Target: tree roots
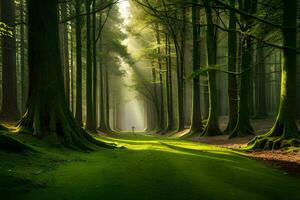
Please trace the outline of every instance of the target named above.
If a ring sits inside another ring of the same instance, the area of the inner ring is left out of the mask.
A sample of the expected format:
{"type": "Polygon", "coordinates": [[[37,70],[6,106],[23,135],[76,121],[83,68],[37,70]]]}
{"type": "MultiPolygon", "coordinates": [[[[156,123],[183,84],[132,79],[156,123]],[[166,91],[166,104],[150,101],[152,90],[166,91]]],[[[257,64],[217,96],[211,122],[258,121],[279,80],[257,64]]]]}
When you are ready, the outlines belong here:
{"type": "Polygon", "coordinates": [[[259,149],[270,150],[283,148],[292,147],[300,147],[300,135],[295,122],[291,121],[283,120],[277,120],[273,128],[267,133],[263,135],[255,137],[255,138],[248,143],[248,148],[251,149],[259,149]]]}

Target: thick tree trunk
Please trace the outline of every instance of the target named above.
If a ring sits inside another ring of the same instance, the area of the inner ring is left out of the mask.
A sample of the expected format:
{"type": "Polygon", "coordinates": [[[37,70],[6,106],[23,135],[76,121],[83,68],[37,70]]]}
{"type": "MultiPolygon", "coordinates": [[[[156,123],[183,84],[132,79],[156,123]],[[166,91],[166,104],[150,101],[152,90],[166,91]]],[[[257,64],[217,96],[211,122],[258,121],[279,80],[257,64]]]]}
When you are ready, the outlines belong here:
{"type": "MultiPolygon", "coordinates": [[[[209,113],[206,125],[204,130],[202,134],[204,136],[211,136],[220,135],[221,133],[220,128],[219,130],[218,113],[217,97],[216,80],[216,71],[212,69],[208,71],[208,78],[209,100],[209,113]]],[[[207,68],[211,68],[215,67],[216,63],[216,58],[217,44],[216,46],[217,41],[217,37],[214,25],[211,6],[211,3],[208,2],[208,0],[204,0],[205,5],[205,9],[208,26],[207,27],[207,33],[206,37],[207,41],[207,68]]]]}
{"type": "Polygon", "coordinates": [[[281,89],[280,106],[276,121],[272,129],[267,134],[257,137],[250,142],[249,146],[254,149],[275,149],[290,146],[300,146],[300,135],[297,127],[296,120],[296,107],[297,103],[296,98],[296,83],[297,71],[296,54],[295,50],[297,46],[297,31],[296,27],[297,17],[297,8],[298,0],[290,0],[288,1],[283,1],[283,31],[282,29],[283,37],[283,53],[284,57],[283,62],[281,76],[281,89]]]}
{"type": "MultiPolygon", "coordinates": [[[[229,121],[227,126],[224,132],[229,133],[233,131],[236,125],[237,120],[238,116],[238,106],[237,85],[237,78],[235,72],[236,74],[237,68],[237,36],[235,31],[236,29],[236,13],[232,10],[231,9],[229,16],[229,23],[228,42],[228,71],[233,73],[228,73],[228,99],[229,97],[228,103],[229,121]]],[[[230,0],[230,5],[235,8],[235,0],[230,0]]]]}
{"type": "Polygon", "coordinates": [[[7,121],[16,121],[20,119],[20,114],[18,109],[17,96],[17,89],[16,66],[16,49],[15,26],[15,4],[13,0],[0,0],[1,6],[0,4],[1,21],[10,27],[12,27],[12,33],[13,33],[12,37],[3,35],[1,41],[2,55],[2,106],[0,114],[0,119],[7,121]]]}
{"type": "Polygon", "coordinates": [[[76,10],[76,110],[75,117],[77,122],[82,126],[82,50],[81,31],[82,27],[81,25],[82,21],[81,16],[81,0],[76,0],[76,6],[75,4],[76,10]]]}
{"type": "MultiPolygon", "coordinates": [[[[197,134],[197,135],[202,133],[203,129],[202,118],[201,119],[200,88],[200,76],[197,76],[193,78],[193,87],[192,112],[191,125],[191,129],[189,135],[191,136],[197,134]]],[[[193,5],[192,12],[193,34],[193,71],[196,72],[200,69],[200,16],[200,11],[198,7],[193,5]]],[[[198,0],[193,0],[193,3],[196,4],[198,3],[198,0]]]]}
{"type": "Polygon", "coordinates": [[[51,143],[77,149],[91,150],[91,143],[107,147],[113,147],[96,140],[77,125],[67,105],[64,88],[64,82],[62,70],[62,64],[60,59],[58,26],[58,0],[30,0],[28,3],[28,27],[29,31],[28,37],[29,49],[29,99],[26,113],[20,123],[21,127],[26,128],[33,132],[36,137],[48,139],[51,143]]]}

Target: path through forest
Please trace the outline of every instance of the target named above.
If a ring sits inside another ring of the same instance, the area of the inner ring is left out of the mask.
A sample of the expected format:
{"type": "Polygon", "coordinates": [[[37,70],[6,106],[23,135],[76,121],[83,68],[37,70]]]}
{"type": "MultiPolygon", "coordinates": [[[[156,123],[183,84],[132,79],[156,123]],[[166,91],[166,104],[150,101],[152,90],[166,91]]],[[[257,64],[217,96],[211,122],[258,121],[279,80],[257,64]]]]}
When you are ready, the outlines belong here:
{"type": "Polygon", "coordinates": [[[244,156],[240,153],[214,146],[153,136],[143,136],[127,135],[110,138],[106,137],[101,139],[117,143],[125,148],[114,150],[101,150],[91,153],[81,153],[68,150],[54,149],[47,145],[27,136],[19,136],[21,140],[33,145],[40,153],[12,156],[8,159],[9,154],[0,152],[0,159],[4,162],[0,163],[0,174],[9,173],[0,182],[0,190],[3,195],[15,199],[54,199],[177,199],[284,199],[288,196],[299,197],[298,193],[300,182],[300,177],[293,177],[260,162],[244,156]]]}

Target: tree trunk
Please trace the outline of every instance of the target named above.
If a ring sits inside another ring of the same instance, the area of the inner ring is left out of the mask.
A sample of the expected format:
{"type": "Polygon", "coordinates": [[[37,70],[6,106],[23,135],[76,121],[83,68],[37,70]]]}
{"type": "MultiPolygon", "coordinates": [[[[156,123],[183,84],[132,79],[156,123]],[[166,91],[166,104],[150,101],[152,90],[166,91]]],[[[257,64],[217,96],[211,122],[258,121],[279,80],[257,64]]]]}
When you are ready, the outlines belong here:
{"type": "Polygon", "coordinates": [[[299,131],[297,127],[296,120],[296,107],[297,103],[296,98],[296,93],[297,61],[296,57],[297,55],[295,50],[297,47],[297,27],[296,29],[297,21],[297,8],[298,0],[291,0],[287,1],[283,1],[283,27],[282,31],[283,37],[283,56],[284,56],[281,75],[281,89],[280,106],[276,121],[272,129],[266,135],[258,136],[254,139],[248,144],[252,149],[276,149],[289,146],[300,146],[300,136],[299,131]]]}
{"type": "Polygon", "coordinates": [[[92,58],[91,45],[91,14],[90,16],[91,10],[91,0],[85,0],[85,6],[87,15],[86,16],[86,52],[86,102],[86,108],[87,114],[86,125],[86,129],[93,132],[96,132],[96,125],[94,113],[93,91],[93,78],[92,80],[93,72],[92,58]]]}
{"type": "MultiPolygon", "coordinates": [[[[234,129],[235,128],[238,116],[238,106],[237,85],[237,78],[235,74],[237,70],[237,61],[236,63],[237,55],[237,36],[235,31],[236,29],[236,13],[232,10],[230,10],[229,18],[229,22],[228,43],[228,71],[233,73],[228,73],[228,95],[229,101],[228,99],[229,105],[228,103],[229,120],[228,124],[224,132],[227,133],[231,133],[234,129]]],[[[235,0],[230,0],[230,5],[235,8],[235,0]]]]}
{"type": "Polygon", "coordinates": [[[22,0],[20,2],[20,19],[22,23],[21,22],[20,29],[20,59],[21,77],[21,113],[24,113],[26,108],[27,96],[27,78],[26,74],[25,55],[25,24],[24,26],[25,18],[25,12],[24,1],[22,0]]]}
{"type": "Polygon", "coordinates": [[[172,82],[172,76],[171,65],[172,67],[171,53],[170,38],[168,34],[165,35],[166,43],[166,65],[166,79],[167,97],[167,112],[168,116],[167,120],[167,127],[166,131],[170,131],[174,129],[174,124],[173,105],[173,101],[172,82]]]}
{"type": "MultiPolygon", "coordinates": [[[[62,26],[63,30],[62,32],[63,36],[62,39],[63,47],[62,52],[63,50],[63,58],[64,76],[65,84],[66,96],[68,107],[70,104],[70,71],[69,56],[68,37],[68,22],[65,22],[62,26]]],[[[66,2],[65,2],[61,4],[61,16],[62,20],[63,20],[67,19],[68,15],[68,6],[66,2]]]]}
{"type": "Polygon", "coordinates": [[[16,65],[16,49],[15,26],[15,4],[13,0],[1,0],[0,3],[1,3],[0,7],[1,11],[1,21],[10,27],[12,27],[12,37],[3,35],[1,41],[2,55],[2,106],[0,114],[0,119],[7,121],[16,121],[20,119],[20,114],[18,109],[17,96],[17,88],[16,65]]]}
{"type": "MultiPolygon", "coordinates": [[[[218,113],[217,97],[216,80],[216,71],[212,69],[208,71],[208,78],[209,100],[209,113],[206,125],[204,130],[202,134],[204,136],[211,136],[220,135],[221,133],[220,128],[219,130],[218,113]]],[[[217,49],[216,48],[217,38],[216,31],[214,25],[211,6],[211,3],[208,2],[208,0],[204,0],[206,16],[208,25],[207,28],[207,68],[211,68],[215,67],[216,63],[216,53],[217,49]]]]}
{"type": "MultiPolygon", "coordinates": [[[[104,91],[105,93],[104,74],[104,69],[105,65],[104,67],[103,45],[103,39],[102,32],[100,32],[99,41],[99,48],[101,53],[100,58],[100,63],[99,84],[100,82],[99,86],[100,90],[99,89],[100,95],[100,104],[99,108],[100,118],[100,124],[98,129],[103,132],[108,131],[107,128],[105,113],[106,113],[105,102],[105,96],[104,91]]],[[[103,23],[102,20],[102,14],[100,14],[100,20],[99,20],[101,24],[103,23]]]]}
{"type": "Polygon", "coordinates": [[[82,126],[82,50],[81,31],[82,27],[81,22],[82,24],[81,13],[81,0],[76,0],[76,110],[75,117],[77,122],[82,126]]]}
{"type": "Polygon", "coordinates": [[[96,25],[97,27],[96,10],[96,0],[92,0],[92,12],[93,10],[92,19],[92,34],[93,58],[93,97],[93,111],[95,127],[97,127],[97,101],[98,87],[97,74],[98,76],[97,63],[97,43],[96,39],[97,31],[96,25]]]}
{"type": "Polygon", "coordinates": [[[157,45],[158,45],[157,49],[158,61],[159,79],[159,96],[160,98],[159,103],[160,109],[159,107],[160,113],[159,112],[160,116],[159,126],[162,132],[164,132],[166,127],[165,124],[165,115],[164,98],[164,91],[162,69],[161,49],[161,42],[160,29],[158,24],[156,24],[156,33],[157,45]]]}
{"type": "Polygon", "coordinates": [[[160,114],[159,102],[158,95],[157,81],[156,74],[156,69],[154,68],[152,68],[152,80],[153,84],[154,96],[153,103],[155,107],[155,112],[156,110],[155,114],[156,118],[155,125],[155,131],[157,132],[161,131],[160,122],[161,119],[159,118],[161,117],[160,114]]]}
{"type": "Polygon", "coordinates": [[[30,0],[28,3],[28,19],[29,67],[29,99],[26,113],[20,123],[21,126],[30,130],[36,137],[47,139],[52,143],[78,149],[91,150],[91,143],[107,147],[113,147],[96,140],[77,125],[67,105],[64,88],[64,81],[62,71],[62,65],[60,57],[59,44],[58,17],[58,0],[30,0]]]}
{"type": "MultiPolygon", "coordinates": [[[[203,129],[203,127],[201,115],[200,92],[200,76],[197,76],[193,78],[193,91],[192,108],[191,129],[189,135],[193,135],[202,133],[203,129]]],[[[198,71],[199,71],[200,67],[200,25],[200,11],[198,7],[194,5],[192,8],[192,12],[193,34],[193,69],[194,73],[198,71]]],[[[193,3],[196,4],[198,3],[198,0],[193,0],[193,3]]]]}
{"type": "MultiPolygon", "coordinates": [[[[250,109],[249,100],[251,96],[248,96],[251,91],[251,83],[252,79],[251,76],[253,65],[253,45],[252,41],[250,37],[244,36],[242,40],[242,53],[241,70],[241,74],[240,93],[238,107],[238,117],[236,125],[233,131],[231,132],[229,137],[231,138],[254,134],[254,131],[251,125],[250,120],[250,109]]],[[[253,15],[256,11],[255,7],[257,3],[257,1],[245,0],[243,7],[244,12],[246,12],[253,15]]],[[[242,20],[244,23],[243,31],[249,31],[252,24],[248,17],[242,17],[242,20]]]]}

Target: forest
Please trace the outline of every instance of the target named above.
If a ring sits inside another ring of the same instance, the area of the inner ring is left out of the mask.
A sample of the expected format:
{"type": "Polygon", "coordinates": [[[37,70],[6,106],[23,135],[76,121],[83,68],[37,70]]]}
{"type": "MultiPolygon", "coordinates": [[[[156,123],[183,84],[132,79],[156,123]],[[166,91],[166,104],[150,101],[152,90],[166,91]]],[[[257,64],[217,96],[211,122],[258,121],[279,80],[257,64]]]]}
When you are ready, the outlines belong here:
{"type": "Polygon", "coordinates": [[[212,199],[245,200],[271,200],[300,199],[300,0],[0,0],[0,191],[2,200],[25,200],[46,199],[85,200],[89,199],[126,200],[188,200],[212,199]]]}

